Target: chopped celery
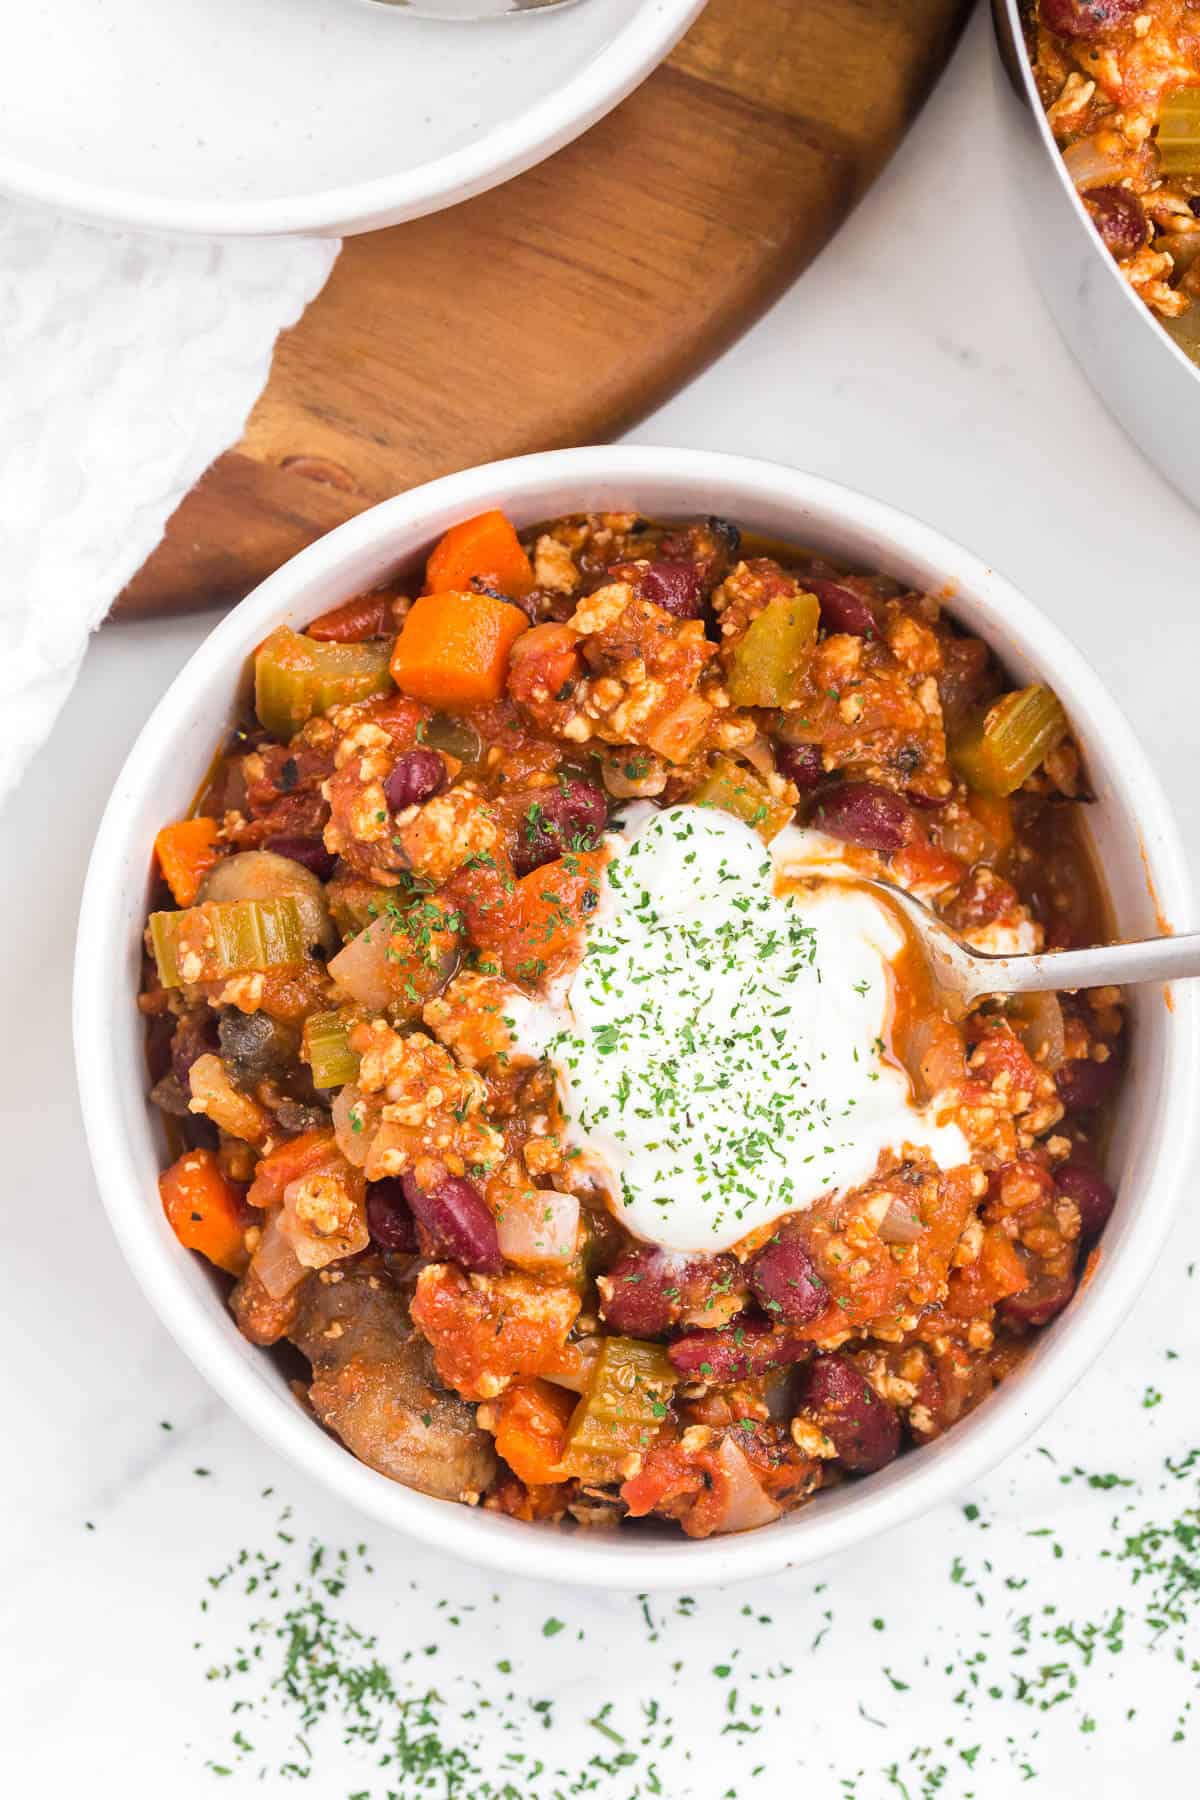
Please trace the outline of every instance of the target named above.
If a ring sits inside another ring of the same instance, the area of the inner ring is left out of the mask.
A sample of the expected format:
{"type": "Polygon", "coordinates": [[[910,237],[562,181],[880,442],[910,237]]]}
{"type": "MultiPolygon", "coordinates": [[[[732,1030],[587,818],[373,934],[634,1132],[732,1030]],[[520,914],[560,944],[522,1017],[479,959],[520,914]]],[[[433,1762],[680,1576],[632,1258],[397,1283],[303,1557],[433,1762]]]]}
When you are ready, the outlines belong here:
{"type": "Polygon", "coordinates": [[[792,808],[776,798],[755,771],[718,754],[713,759],[705,779],[691,797],[695,804],[712,806],[729,813],[753,827],[768,844],[792,819],[792,808]]]}
{"type": "Polygon", "coordinates": [[[391,690],[392,684],[388,669],[392,639],[352,643],[318,642],[281,625],[261,645],[255,657],[255,707],[260,723],[279,740],[287,742],[308,719],[337,706],[391,690]]]}
{"type": "Polygon", "coordinates": [[[795,698],[818,637],[819,603],[815,595],[800,590],[796,594],[776,596],[751,623],[732,651],[727,676],[727,688],[736,706],[783,707],[795,698]]]}
{"type": "Polygon", "coordinates": [[[357,1080],[361,1058],[348,1045],[349,1024],[335,1010],[309,1015],[304,1024],[301,1057],[309,1064],[314,1085],[321,1089],[337,1088],[357,1080]]]}
{"type": "Polygon", "coordinates": [[[311,937],[302,908],[294,898],[256,901],[208,902],[183,910],[151,913],[149,920],[149,934],[161,984],[168,988],[194,982],[220,979],[236,974],[303,962],[311,937]]]}
{"type": "Polygon", "coordinates": [[[565,1473],[591,1482],[612,1482],[622,1478],[623,1468],[630,1456],[649,1448],[666,1413],[677,1377],[663,1346],[627,1337],[604,1338],[587,1386],[570,1422],[562,1467],[565,1473]]]}
{"type": "Polygon", "coordinates": [[[423,746],[447,753],[466,765],[477,763],[483,754],[482,741],[476,731],[466,721],[444,713],[436,713],[417,734],[423,746]]]}
{"type": "Polygon", "coordinates": [[[987,795],[1006,796],[1017,790],[1067,734],[1069,727],[1065,713],[1053,690],[1038,684],[1005,694],[951,746],[951,760],[969,786],[987,795]]]}
{"type": "Polygon", "coordinates": [[[1200,174],[1200,88],[1190,87],[1177,90],[1166,97],[1161,108],[1157,136],[1157,145],[1161,168],[1168,175],[1200,174]]]}

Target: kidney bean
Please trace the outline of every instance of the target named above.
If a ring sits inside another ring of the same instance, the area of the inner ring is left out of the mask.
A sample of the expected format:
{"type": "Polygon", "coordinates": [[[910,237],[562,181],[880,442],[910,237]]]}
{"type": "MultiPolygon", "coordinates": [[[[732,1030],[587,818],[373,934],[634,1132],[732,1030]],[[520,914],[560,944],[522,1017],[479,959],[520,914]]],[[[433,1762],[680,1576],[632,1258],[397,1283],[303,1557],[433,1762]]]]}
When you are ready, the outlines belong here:
{"type": "Polygon", "coordinates": [[[1114,185],[1087,190],[1081,197],[1107,248],[1115,259],[1122,260],[1132,256],[1148,241],[1149,225],[1141,200],[1128,189],[1114,185]]]}
{"type": "Polygon", "coordinates": [[[425,803],[442,790],[447,780],[446,764],[436,751],[425,749],[415,749],[401,753],[384,783],[384,793],[390,808],[397,814],[412,806],[425,803]]]}
{"type": "Polygon", "coordinates": [[[1144,0],[1041,0],[1041,20],[1048,30],[1067,37],[1086,38],[1097,37],[1117,28],[1137,13],[1144,0]]]}
{"type": "Polygon", "coordinates": [[[619,1333],[636,1337],[654,1337],[666,1331],[676,1319],[677,1265],[665,1252],[648,1247],[636,1247],[622,1253],[606,1277],[606,1296],[602,1301],[601,1312],[606,1323],[619,1333]]]}
{"type": "Polygon", "coordinates": [[[638,1337],[657,1337],[671,1328],[686,1314],[700,1313],[708,1305],[728,1296],[741,1276],[737,1259],[729,1255],[687,1257],[647,1245],[637,1245],[625,1250],[605,1276],[601,1311],[606,1323],[622,1334],[638,1337]]]}
{"type": "Polygon", "coordinates": [[[827,631],[869,637],[877,635],[877,625],[874,613],[868,601],[849,587],[835,581],[817,578],[804,578],[802,584],[806,590],[815,594],[820,604],[820,623],[827,631]]]}
{"type": "Polygon", "coordinates": [[[1054,1077],[1059,1097],[1068,1111],[1089,1111],[1097,1108],[1113,1093],[1118,1077],[1118,1060],[1111,1055],[1105,1061],[1099,1062],[1090,1058],[1068,1059],[1061,1064],[1054,1077]]]}
{"type": "Polygon", "coordinates": [[[1115,1206],[1116,1196],[1111,1186],[1095,1168],[1081,1160],[1073,1159],[1057,1167],[1054,1173],[1055,1186],[1058,1192],[1074,1201],[1079,1210],[1081,1221],[1080,1242],[1085,1245],[1095,1241],[1101,1234],[1115,1206]]]}
{"type": "Polygon", "coordinates": [[[418,1250],[415,1219],[406,1198],[402,1178],[389,1177],[367,1185],[365,1209],[367,1224],[371,1239],[377,1248],[386,1252],[412,1253],[418,1250]]]}
{"type": "Polygon", "coordinates": [[[704,615],[702,572],[693,562],[661,560],[612,565],[606,572],[612,580],[630,583],[640,596],[676,617],[683,619],[698,619],[704,615]]]}
{"type": "Polygon", "coordinates": [[[520,824],[512,861],[516,875],[522,876],[559,858],[569,849],[594,849],[607,823],[608,805],[604,789],[580,777],[567,775],[560,777],[554,786],[535,792],[520,824]]]}
{"type": "Polygon", "coordinates": [[[668,1355],[674,1367],[684,1374],[698,1376],[714,1382],[725,1383],[761,1374],[805,1360],[812,1352],[811,1344],[791,1331],[774,1331],[765,1321],[747,1318],[713,1330],[701,1330],[684,1335],[668,1347],[668,1355]]]}
{"type": "Polygon", "coordinates": [[[809,1251],[796,1235],[785,1230],[776,1235],[750,1262],[748,1271],[751,1290],[765,1310],[774,1320],[805,1325],[823,1312],[829,1304],[828,1289],[816,1269],[809,1251]]]}
{"type": "Polygon", "coordinates": [[[897,1456],[901,1441],[900,1425],[895,1410],[887,1404],[848,1359],[836,1353],[817,1357],[804,1377],[802,1404],[834,1444],[840,1464],[852,1473],[867,1474],[882,1468],[897,1456]]]}
{"type": "Polygon", "coordinates": [[[1072,1272],[1057,1274],[1044,1272],[1035,1278],[1028,1288],[1017,1294],[1008,1296],[1002,1300],[997,1310],[1000,1318],[1009,1324],[1027,1328],[1041,1328],[1066,1307],[1075,1291],[1075,1278],[1072,1272]]]}
{"type": "Polygon", "coordinates": [[[410,1173],[400,1177],[404,1196],[424,1236],[423,1248],[445,1256],[471,1271],[486,1274],[500,1274],[504,1266],[494,1219],[478,1190],[467,1180],[445,1173],[432,1189],[425,1190],[410,1173]]]}
{"type": "Polygon", "coordinates": [[[276,835],[265,840],[262,848],[295,861],[325,882],[331,877],[336,863],[336,857],[327,851],[321,839],[315,837],[294,835],[276,835]]]}
{"type": "Polygon", "coordinates": [[[890,854],[902,848],[912,836],[914,823],[913,813],[907,802],[891,789],[874,782],[851,780],[828,788],[817,797],[809,817],[812,825],[841,840],[885,854],[890,854]]]}
{"type": "Polygon", "coordinates": [[[793,783],[801,793],[811,790],[817,786],[824,777],[824,769],[822,755],[818,746],[813,744],[777,744],[774,748],[777,771],[793,783]]]}

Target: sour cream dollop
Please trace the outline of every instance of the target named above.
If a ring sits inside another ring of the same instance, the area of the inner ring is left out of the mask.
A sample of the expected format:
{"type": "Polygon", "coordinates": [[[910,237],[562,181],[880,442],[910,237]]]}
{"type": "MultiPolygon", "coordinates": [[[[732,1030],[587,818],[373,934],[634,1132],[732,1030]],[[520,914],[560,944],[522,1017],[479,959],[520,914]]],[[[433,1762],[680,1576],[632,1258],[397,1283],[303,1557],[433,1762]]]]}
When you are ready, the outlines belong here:
{"type": "Polygon", "coordinates": [[[861,888],[835,883],[802,892],[777,892],[777,867],[755,832],[731,816],[706,808],[680,807],[647,813],[607,840],[612,853],[579,967],[553,1004],[522,1013],[520,1048],[552,1059],[570,1147],[607,1193],[614,1212],[634,1235],[674,1251],[714,1252],[833,1191],[851,1189],[872,1177],[882,1152],[923,1145],[943,1169],[966,1163],[969,1149],[957,1126],[940,1124],[913,1100],[909,1079],[887,1056],[885,1036],[892,1003],[893,963],[905,941],[887,908],[861,888]]]}

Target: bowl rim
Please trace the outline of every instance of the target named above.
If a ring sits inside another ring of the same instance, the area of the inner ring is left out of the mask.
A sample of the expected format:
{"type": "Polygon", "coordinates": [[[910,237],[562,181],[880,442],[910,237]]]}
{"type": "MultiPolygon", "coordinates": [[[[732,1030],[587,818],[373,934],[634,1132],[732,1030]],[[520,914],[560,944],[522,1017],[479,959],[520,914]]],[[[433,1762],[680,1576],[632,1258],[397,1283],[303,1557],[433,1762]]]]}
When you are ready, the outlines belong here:
{"type": "Polygon", "coordinates": [[[993,21],[998,54],[1010,79],[1013,71],[1005,54],[1006,45],[1000,22],[1003,14],[1020,84],[1020,98],[1025,104],[1055,178],[1067,196],[1107,281],[1121,292],[1122,302],[1137,320],[1142,330],[1149,330],[1164,352],[1192,381],[1200,381],[1200,367],[1187,356],[1121,274],[1084,207],[1078,190],[1068,175],[1063,156],[1056,143],[1038,92],[1024,33],[1021,0],[992,0],[993,21]]]}
{"type": "MultiPolygon", "coordinates": [[[[22,158],[0,151],[0,193],[46,205],[76,218],[137,231],[178,236],[350,235],[416,218],[472,198],[528,170],[570,143],[625,99],[665,59],[702,10],[706,0],[642,0],[615,38],[592,60],[513,119],[417,169],[271,200],[183,202],[39,168],[22,158]]],[[[536,28],[536,14],[509,20],[506,28],[536,28]]]]}
{"type": "Polygon", "coordinates": [[[416,536],[431,513],[533,499],[550,486],[620,485],[635,496],[639,483],[668,481],[701,497],[718,484],[742,490],[747,508],[777,504],[795,514],[800,541],[805,518],[870,534],[893,553],[945,571],[946,598],[961,590],[1003,619],[1005,635],[1035,665],[1069,671],[1073,710],[1101,729],[1137,800],[1136,813],[1122,798],[1117,811],[1135,826],[1151,891],[1176,930],[1193,918],[1193,893],[1180,839],[1162,790],[1129,724],[1079,651],[1051,620],[971,552],[903,512],[815,475],[778,464],[715,452],[617,445],[540,453],[452,474],[375,506],[314,543],[261,584],[206,637],[159,700],[129,752],[98,827],[82,895],[73,992],[73,1023],[78,1086],[91,1159],[103,1202],[132,1271],[164,1325],[203,1375],[258,1434],[305,1473],[378,1522],[491,1569],[574,1585],[634,1591],[705,1586],[811,1563],[901,1524],[965,1489],[1026,1440],[1087,1370],[1136,1299],[1162,1247],[1179,1201],[1197,1124],[1191,1100],[1200,1074],[1200,998],[1192,984],[1178,984],[1164,1032],[1164,1082],[1150,1103],[1171,1111],[1173,1130],[1156,1132],[1152,1156],[1137,1169],[1142,1193],[1117,1252],[1102,1259],[1050,1344],[976,1413],[968,1430],[950,1433],[897,1466],[904,1478],[864,1483],[839,1511],[807,1511],[804,1526],[698,1541],[598,1544],[581,1533],[540,1530],[421,1495],[367,1469],[270,1383],[261,1353],[220,1330],[211,1303],[185,1278],[191,1267],[167,1233],[155,1231],[136,1168],[108,1021],[130,998],[112,972],[128,959],[118,900],[133,879],[145,885],[144,848],[130,844],[135,812],[146,799],[155,766],[169,754],[187,698],[227,691],[255,641],[317,581],[389,539],[416,536]]]}

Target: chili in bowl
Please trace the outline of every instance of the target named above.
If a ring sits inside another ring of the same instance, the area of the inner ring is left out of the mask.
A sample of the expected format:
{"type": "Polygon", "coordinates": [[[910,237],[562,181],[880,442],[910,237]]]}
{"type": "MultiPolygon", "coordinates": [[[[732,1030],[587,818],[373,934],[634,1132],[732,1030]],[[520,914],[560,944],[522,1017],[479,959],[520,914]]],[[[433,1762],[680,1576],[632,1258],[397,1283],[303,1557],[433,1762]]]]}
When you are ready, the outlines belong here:
{"type": "Polygon", "coordinates": [[[1101,398],[1148,458],[1195,506],[1200,500],[1192,443],[1200,420],[1200,309],[1195,304],[1200,166],[1192,167],[1199,52],[1193,10],[1172,0],[992,0],[997,43],[996,92],[1015,218],[1033,274],[1066,342],[1101,398]]]}
{"type": "MultiPolygon", "coordinates": [[[[1149,1117],[1185,1055],[1178,1015],[1112,991],[979,1003],[963,1021],[947,1016],[896,911],[860,878],[881,877],[923,897],[984,950],[1092,942],[1139,907],[1135,839],[1109,764],[1125,730],[1065,645],[1034,667],[1027,617],[994,577],[917,526],[800,475],[728,459],[600,450],[536,458],[436,484],[355,521],[267,583],[201,650],[186,736],[226,719],[196,802],[167,808],[135,748],[139,850],[154,847],[137,1013],[147,1032],[161,1215],[149,1250],[146,1198],[118,1225],[178,1283],[185,1264],[193,1320],[205,1366],[220,1335],[226,1392],[286,1409],[288,1446],[382,1515],[486,1557],[578,1579],[712,1578],[820,1553],[944,1478],[1008,1442],[1124,1302],[1162,1224],[1136,1180],[1149,1117]],[[1125,840],[1103,891],[1087,814],[1125,840]],[[252,645],[252,682],[230,706],[239,660],[252,645]]],[[[94,962],[86,901],[80,951],[81,1079],[94,1131],[98,1075],[83,1047],[94,962]]],[[[1160,887],[1179,882],[1166,824],[1145,850],[1160,887]]]]}

